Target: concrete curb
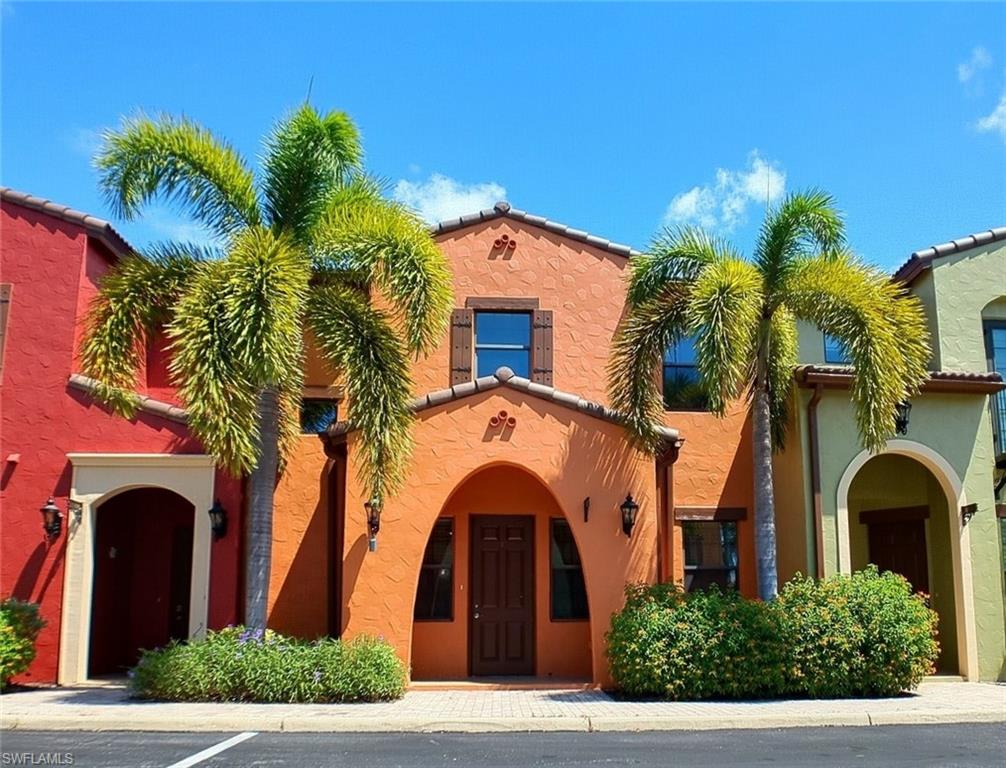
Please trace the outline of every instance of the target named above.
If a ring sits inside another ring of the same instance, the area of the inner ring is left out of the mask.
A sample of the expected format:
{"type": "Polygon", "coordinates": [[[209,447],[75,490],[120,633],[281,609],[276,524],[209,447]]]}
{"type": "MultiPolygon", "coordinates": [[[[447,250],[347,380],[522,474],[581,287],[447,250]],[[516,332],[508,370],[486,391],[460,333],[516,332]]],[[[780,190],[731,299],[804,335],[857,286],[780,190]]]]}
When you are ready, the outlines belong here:
{"type": "Polygon", "coordinates": [[[138,713],[127,719],[102,715],[0,716],[0,730],[63,731],[94,731],[229,732],[253,730],[263,732],[297,732],[420,733],[443,732],[472,733],[503,732],[560,732],[667,731],[899,725],[919,725],[939,723],[1006,723],[1006,713],[986,710],[956,711],[933,710],[916,712],[830,713],[798,716],[780,715],[656,717],[574,716],[508,718],[443,718],[405,717],[385,718],[312,714],[284,715],[261,713],[208,717],[186,716],[169,718],[148,716],[138,713]]]}

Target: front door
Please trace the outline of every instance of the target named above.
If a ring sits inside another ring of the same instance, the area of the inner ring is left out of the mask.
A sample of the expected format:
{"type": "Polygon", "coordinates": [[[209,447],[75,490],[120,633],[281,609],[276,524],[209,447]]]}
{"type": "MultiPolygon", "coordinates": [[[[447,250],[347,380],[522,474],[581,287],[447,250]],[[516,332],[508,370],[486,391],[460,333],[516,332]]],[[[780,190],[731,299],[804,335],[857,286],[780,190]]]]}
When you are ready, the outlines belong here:
{"type": "Polygon", "coordinates": [[[527,516],[472,516],[470,637],[471,641],[471,675],[534,675],[534,518],[527,516]]]}
{"type": "Polygon", "coordinates": [[[905,577],[916,592],[929,593],[927,552],[924,519],[905,519],[868,523],[869,559],[882,571],[891,571],[905,577]]]}

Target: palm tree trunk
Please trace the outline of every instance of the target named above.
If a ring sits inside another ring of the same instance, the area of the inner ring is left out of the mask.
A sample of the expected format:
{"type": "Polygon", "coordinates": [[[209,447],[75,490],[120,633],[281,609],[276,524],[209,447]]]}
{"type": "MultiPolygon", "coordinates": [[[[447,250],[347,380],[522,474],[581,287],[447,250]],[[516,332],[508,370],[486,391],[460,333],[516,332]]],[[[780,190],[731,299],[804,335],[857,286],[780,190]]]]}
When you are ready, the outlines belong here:
{"type": "Polygon", "coordinates": [[[246,534],[245,623],[250,629],[266,629],[268,592],[271,567],[272,527],[275,486],[278,468],[279,409],[277,391],[273,388],[266,388],[259,394],[260,446],[258,464],[249,477],[249,498],[246,534]]]}
{"type": "Polygon", "coordinates": [[[773,477],[771,425],[769,398],[764,379],[760,374],[755,387],[753,409],[753,437],[755,504],[755,537],[756,543],[758,592],[761,599],[767,601],[777,597],[778,585],[776,558],[776,540],[773,477]]]}

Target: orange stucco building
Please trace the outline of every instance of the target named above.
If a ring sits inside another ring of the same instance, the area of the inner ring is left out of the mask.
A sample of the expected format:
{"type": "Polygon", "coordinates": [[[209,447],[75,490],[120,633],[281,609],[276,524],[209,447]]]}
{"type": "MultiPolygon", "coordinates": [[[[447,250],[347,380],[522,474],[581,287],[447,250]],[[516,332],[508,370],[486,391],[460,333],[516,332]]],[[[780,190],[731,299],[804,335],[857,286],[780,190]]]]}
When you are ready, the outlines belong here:
{"type": "MultiPolygon", "coordinates": [[[[453,680],[482,675],[519,675],[609,682],[603,638],[628,582],[730,578],[745,594],[755,593],[749,424],[743,406],[723,420],[701,410],[668,410],[663,421],[663,450],[655,457],[636,450],[606,403],[608,351],[622,314],[630,249],[498,204],[494,209],[437,226],[436,237],[452,267],[456,305],[451,329],[437,350],[414,365],[415,448],[405,487],[384,503],[374,552],[370,549],[364,489],[357,483],[356,436],[349,424],[336,423],[321,437],[305,435],[280,480],[276,500],[270,626],[302,636],[374,634],[389,640],[409,664],[413,680],[453,680]],[[637,520],[627,536],[619,509],[629,494],[638,506],[637,520]]],[[[307,382],[319,392],[334,391],[321,366],[309,365],[307,382]]]]}

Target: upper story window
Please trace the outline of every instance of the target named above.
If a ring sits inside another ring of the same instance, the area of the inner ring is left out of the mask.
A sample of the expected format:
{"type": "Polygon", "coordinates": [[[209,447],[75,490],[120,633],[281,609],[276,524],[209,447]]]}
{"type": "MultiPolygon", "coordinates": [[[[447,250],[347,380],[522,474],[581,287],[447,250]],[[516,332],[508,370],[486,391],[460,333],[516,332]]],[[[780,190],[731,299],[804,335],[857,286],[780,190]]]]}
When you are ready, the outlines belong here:
{"type": "Polygon", "coordinates": [[[838,339],[825,333],[824,335],[824,359],[826,363],[844,365],[851,363],[851,359],[845,344],[838,339]]]}
{"type": "MultiPolygon", "coordinates": [[[[984,323],[985,340],[989,369],[999,373],[1006,379],[1006,320],[989,320],[984,323]]],[[[990,397],[990,404],[992,416],[993,436],[994,449],[997,457],[1006,453],[1006,389],[990,397]]]]}
{"type": "Polygon", "coordinates": [[[704,410],[707,403],[696,361],[694,342],[693,338],[685,338],[668,348],[665,352],[663,366],[663,396],[665,408],[669,410],[704,410]]]}
{"type": "Polygon", "coordinates": [[[338,401],[331,398],[314,398],[306,397],[301,400],[300,421],[302,434],[319,434],[325,431],[338,417],[338,401]]]}
{"type": "Polygon", "coordinates": [[[530,312],[476,311],[474,315],[474,356],[476,377],[491,375],[500,367],[506,366],[512,369],[517,376],[530,378],[531,370],[531,351],[532,317],[530,312]]]}

